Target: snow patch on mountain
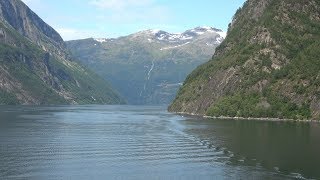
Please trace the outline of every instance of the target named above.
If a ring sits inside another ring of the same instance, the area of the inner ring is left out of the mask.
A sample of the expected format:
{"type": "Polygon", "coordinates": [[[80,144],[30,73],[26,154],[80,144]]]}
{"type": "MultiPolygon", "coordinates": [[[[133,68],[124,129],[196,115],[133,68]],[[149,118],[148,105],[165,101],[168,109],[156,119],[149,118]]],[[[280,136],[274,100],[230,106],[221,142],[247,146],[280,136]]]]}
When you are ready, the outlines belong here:
{"type": "Polygon", "coordinates": [[[217,38],[216,41],[217,44],[221,44],[223,42],[224,38],[221,36],[217,38]]]}
{"type": "Polygon", "coordinates": [[[107,42],[108,39],[104,38],[95,38],[94,40],[101,43],[106,42],[107,42]]]}
{"type": "MultiPolygon", "coordinates": [[[[176,48],[180,47],[199,39],[208,39],[208,41],[203,43],[205,44],[203,45],[211,46],[215,46],[220,44],[225,38],[227,34],[227,33],[222,31],[222,30],[207,26],[200,26],[193,29],[187,30],[185,32],[181,33],[170,33],[162,30],[156,29],[152,29],[141,31],[137,33],[132,35],[131,37],[136,38],[145,38],[145,39],[148,43],[152,43],[156,42],[161,43],[168,43],[173,44],[170,46],[161,48],[160,51],[164,50],[176,48]]],[[[104,41],[104,39],[100,40],[99,42],[104,41]]]]}
{"type": "Polygon", "coordinates": [[[154,29],[150,30],[153,34],[159,33],[161,30],[157,29],[154,29]]]}
{"type": "Polygon", "coordinates": [[[206,32],[194,32],[200,35],[204,34],[206,32]]]}
{"type": "Polygon", "coordinates": [[[227,34],[228,33],[221,31],[222,32],[217,32],[224,40],[226,38],[227,34]]]}
{"type": "Polygon", "coordinates": [[[195,37],[187,36],[183,36],[179,39],[184,40],[190,40],[194,38],[195,37]]]}
{"type": "Polygon", "coordinates": [[[209,30],[212,30],[213,28],[209,26],[202,26],[201,28],[209,30]]]}

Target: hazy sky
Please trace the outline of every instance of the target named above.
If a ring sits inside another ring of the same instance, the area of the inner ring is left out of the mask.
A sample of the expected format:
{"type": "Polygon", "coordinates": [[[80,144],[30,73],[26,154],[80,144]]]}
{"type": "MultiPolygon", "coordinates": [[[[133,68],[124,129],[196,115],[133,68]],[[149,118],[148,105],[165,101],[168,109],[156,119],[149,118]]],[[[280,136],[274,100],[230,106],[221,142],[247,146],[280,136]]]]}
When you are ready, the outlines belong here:
{"type": "Polygon", "coordinates": [[[65,40],[78,39],[92,37],[104,37],[108,38],[126,35],[142,30],[149,29],[159,29],[171,32],[181,32],[199,26],[211,26],[226,31],[234,13],[246,0],[22,0],[44,20],[59,32],[65,40]]]}

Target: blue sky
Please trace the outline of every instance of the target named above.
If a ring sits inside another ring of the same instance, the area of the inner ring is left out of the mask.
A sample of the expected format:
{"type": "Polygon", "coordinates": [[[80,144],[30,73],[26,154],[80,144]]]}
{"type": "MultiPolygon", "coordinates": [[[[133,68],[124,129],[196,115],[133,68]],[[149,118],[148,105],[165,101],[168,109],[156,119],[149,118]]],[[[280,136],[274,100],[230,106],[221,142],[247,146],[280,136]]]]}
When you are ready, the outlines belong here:
{"type": "Polygon", "coordinates": [[[241,7],[245,0],[154,0],[65,0],[61,1],[55,0],[22,0],[45,21],[57,30],[65,40],[78,39],[93,37],[102,37],[109,38],[127,35],[141,30],[150,29],[159,29],[174,33],[184,31],[199,26],[211,26],[226,31],[227,27],[231,20],[233,15],[239,7],[241,7]]]}

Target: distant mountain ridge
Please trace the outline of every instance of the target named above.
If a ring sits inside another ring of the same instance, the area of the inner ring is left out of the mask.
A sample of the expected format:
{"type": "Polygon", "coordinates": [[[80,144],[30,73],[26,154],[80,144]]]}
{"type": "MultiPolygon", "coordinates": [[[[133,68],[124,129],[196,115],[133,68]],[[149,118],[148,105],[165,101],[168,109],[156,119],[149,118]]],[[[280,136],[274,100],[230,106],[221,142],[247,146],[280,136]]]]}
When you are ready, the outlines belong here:
{"type": "Polygon", "coordinates": [[[59,34],[39,17],[20,0],[1,0],[0,3],[0,104],[85,104],[90,103],[101,104],[118,104],[124,102],[116,91],[112,90],[106,82],[93,73],[72,60],[67,52],[66,46],[63,40],[59,34]]]}
{"type": "Polygon", "coordinates": [[[145,30],[130,35],[117,38],[93,38],[81,40],[68,41],[67,44],[74,57],[87,66],[112,83],[113,86],[126,98],[130,104],[168,104],[173,98],[180,85],[184,80],[187,74],[191,72],[194,68],[211,58],[212,53],[215,49],[224,39],[225,33],[221,30],[210,27],[199,27],[180,33],[171,33],[161,30],[145,30]]]}
{"type": "Polygon", "coordinates": [[[134,35],[143,34],[149,34],[152,36],[154,36],[154,39],[161,41],[165,41],[173,43],[176,42],[190,41],[195,38],[206,33],[218,33],[221,38],[225,38],[225,33],[221,30],[210,27],[196,27],[196,28],[188,30],[182,33],[169,33],[165,31],[159,30],[150,30],[142,31],[134,35]]]}

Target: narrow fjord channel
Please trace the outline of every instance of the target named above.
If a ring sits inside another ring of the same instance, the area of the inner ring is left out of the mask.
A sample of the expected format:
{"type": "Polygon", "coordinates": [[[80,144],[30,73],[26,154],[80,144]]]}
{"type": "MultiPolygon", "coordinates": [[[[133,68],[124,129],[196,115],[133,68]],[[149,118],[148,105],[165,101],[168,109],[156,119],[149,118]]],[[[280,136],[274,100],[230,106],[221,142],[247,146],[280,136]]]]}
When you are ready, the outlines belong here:
{"type": "Polygon", "coordinates": [[[167,112],[166,107],[150,106],[53,106],[43,107],[21,106],[2,106],[0,113],[0,179],[173,179],[288,179],[297,178],[320,179],[320,144],[320,124],[305,123],[217,120],[200,119],[175,115],[167,112]]]}

